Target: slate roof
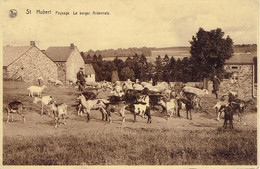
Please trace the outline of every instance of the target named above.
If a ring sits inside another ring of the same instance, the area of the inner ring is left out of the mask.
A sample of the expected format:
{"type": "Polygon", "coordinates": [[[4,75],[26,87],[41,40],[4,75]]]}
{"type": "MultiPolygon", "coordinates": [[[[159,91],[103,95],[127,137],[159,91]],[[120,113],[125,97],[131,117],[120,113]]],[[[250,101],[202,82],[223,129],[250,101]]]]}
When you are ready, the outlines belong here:
{"type": "Polygon", "coordinates": [[[9,66],[11,64],[20,57],[24,54],[30,49],[33,47],[31,46],[12,46],[8,45],[3,47],[3,66],[9,66]]]}
{"type": "Polygon", "coordinates": [[[251,54],[253,53],[248,54],[246,53],[235,53],[234,56],[233,56],[228,60],[226,60],[225,64],[254,64],[253,58],[257,56],[257,54],[255,53],[251,54]]]}
{"type": "Polygon", "coordinates": [[[84,67],[85,71],[84,69],[86,75],[91,74],[95,74],[95,71],[92,65],[93,64],[85,64],[85,69],[84,67]]]}
{"type": "MultiPolygon", "coordinates": [[[[67,46],[63,47],[50,47],[46,50],[46,54],[55,62],[56,61],[66,62],[69,57],[70,56],[72,51],[73,51],[70,46],[67,46]]],[[[76,45],[75,48],[76,50],[76,45]]]]}

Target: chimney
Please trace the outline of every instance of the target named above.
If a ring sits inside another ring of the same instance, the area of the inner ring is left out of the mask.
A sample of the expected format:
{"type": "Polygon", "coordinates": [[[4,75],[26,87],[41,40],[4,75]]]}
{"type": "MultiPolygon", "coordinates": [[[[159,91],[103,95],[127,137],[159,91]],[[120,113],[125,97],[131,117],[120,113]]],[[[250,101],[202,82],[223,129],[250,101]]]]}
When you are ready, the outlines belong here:
{"type": "Polygon", "coordinates": [[[35,41],[30,41],[30,45],[33,46],[35,46],[35,41]]]}
{"type": "Polygon", "coordinates": [[[46,51],[44,50],[42,50],[41,49],[42,53],[46,54],[46,51]]]}
{"type": "Polygon", "coordinates": [[[75,48],[74,43],[71,43],[70,45],[71,49],[74,49],[75,48]]]}

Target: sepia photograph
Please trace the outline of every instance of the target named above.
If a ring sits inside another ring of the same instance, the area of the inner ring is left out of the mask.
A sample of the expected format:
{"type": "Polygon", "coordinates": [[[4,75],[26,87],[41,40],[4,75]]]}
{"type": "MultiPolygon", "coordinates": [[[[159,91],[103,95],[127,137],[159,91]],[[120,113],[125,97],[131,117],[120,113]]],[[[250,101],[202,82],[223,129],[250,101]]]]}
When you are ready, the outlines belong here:
{"type": "Polygon", "coordinates": [[[259,164],[258,130],[259,124],[258,101],[259,7],[259,0],[131,0],[62,0],[33,0],[1,0],[2,34],[0,51],[2,68],[1,121],[1,168],[30,167],[36,168],[57,166],[67,168],[119,167],[168,168],[214,168],[218,167],[241,168],[257,168],[259,164]]]}

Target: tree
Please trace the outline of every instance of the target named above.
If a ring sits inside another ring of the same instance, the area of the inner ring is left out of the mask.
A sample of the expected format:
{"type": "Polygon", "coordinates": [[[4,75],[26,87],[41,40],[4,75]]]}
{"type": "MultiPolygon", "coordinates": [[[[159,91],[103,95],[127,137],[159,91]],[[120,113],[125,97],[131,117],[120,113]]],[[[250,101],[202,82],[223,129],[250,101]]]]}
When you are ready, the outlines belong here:
{"type": "Polygon", "coordinates": [[[97,63],[98,59],[97,55],[95,53],[92,58],[92,62],[95,63],[97,63]]]}
{"type": "Polygon", "coordinates": [[[113,72],[112,70],[111,81],[112,83],[116,83],[114,82],[119,81],[119,78],[118,73],[115,69],[113,72]]]}
{"type": "Polygon", "coordinates": [[[155,75],[153,81],[154,79],[155,83],[156,85],[156,82],[161,81],[163,78],[163,62],[160,55],[159,54],[155,61],[155,75]]]}
{"type": "Polygon", "coordinates": [[[191,52],[190,50],[191,56],[195,61],[194,66],[196,67],[197,71],[197,72],[201,78],[213,79],[215,75],[222,79],[225,72],[224,67],[225,60],[231,58],[234,52],[233,49],[233,43],[232,39],[228,36],[224,39],[224,32],[219,28],[215,29],[217,30],[205,31],[204,29],[200,28],[196,35],[192,37],[192,41],[190,41],[191,47],[191,52]]]}
{"type": "Polygon", "coordinates": [[[89,53],[86,57],[86,62],[88,63],[92,63],[92,58],[89,53]]]}
{"type": "Polygon", "coordinates": [[[125,67],[121,70],[120,75],[120,79],[121,81],[125,81],[129,79],[131,80],[135,80],[135,75],[133,70],[128,67],[125,67]]]}

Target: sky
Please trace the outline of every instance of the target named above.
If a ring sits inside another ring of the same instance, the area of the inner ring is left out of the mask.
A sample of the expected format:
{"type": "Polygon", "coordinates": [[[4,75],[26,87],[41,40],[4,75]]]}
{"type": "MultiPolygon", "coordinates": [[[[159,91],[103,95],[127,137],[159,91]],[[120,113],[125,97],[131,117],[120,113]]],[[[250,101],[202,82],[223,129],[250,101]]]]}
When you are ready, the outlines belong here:
{"type": "Polygon", "coordinates": [[[225,38],[228,34],[233,40],[234,44],[248,44],[257,43],[258,32],[259,0],[152,0],[73,0],[65,0],[61,1],[55,0],[30,0],[22,0],[18,1],[14,0],[2,0],[3,29],[3,44],[20,46],[29,45],[30,41],[35,41],[37,46],[41,49],[46,49],[50,46],[67,46],[73,43],[77,46],[80,51],[111,49],[135,47],[161,47],[184,46],[190,46],[189,42],[196,34],[200,27],[208,31],[213,29],[220,28],[225,32],[225,38]],[[73,12],[91,12],[95,11],[102,12],[109,12],[109,15],[90,15],[86,16],[82,15],[73,15],[73,12]],[[10,18],[8,15],[10,9],[16,9],[18,13],[17,18],[10,18]],[[47,11],[51,10],[51,14],[36,14],[36,10],[43,10],[47,11]],[[62,12],[69,12],[69,15],[57,15],[55,11],[62,12]],[[31,10],[31,14],[26,14],[27,9],[31,10]]]}

